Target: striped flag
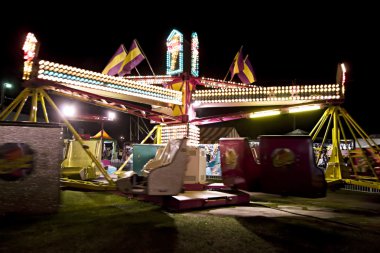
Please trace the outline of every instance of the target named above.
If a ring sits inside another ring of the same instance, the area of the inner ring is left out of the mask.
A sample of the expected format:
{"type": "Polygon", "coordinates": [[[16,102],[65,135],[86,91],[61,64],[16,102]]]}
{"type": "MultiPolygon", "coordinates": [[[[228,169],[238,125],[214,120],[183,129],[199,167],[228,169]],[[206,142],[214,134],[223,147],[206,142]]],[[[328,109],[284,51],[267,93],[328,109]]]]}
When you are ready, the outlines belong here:
{"type": "Polygon", "coordinates": [[[250,84],[256,81],[256,78],[255,78],[252,66],[247,56],[244,62],[243,66],[240,70],[239,68],[238,76],[241,81],[245,84],[250,84]]]}
{"type": "Polygon", "coordinates": [[[136,67],[139,63],[145,59],[144,55],[142,53],[139,48],[136,40],[133,40],[131,47],[129,52],[124,60],[122,67],[119,73],[120,76],[123,76],[127,74],[130,74],[132,69],[136,67]]]}
{"type": "Polygon", "coordinates": [[[242,47],[237,53],[229,69],[231,74],[231,79],[229,80],[232,80],[235,74],[238,74],[240,69],[243,69],[244,65],[243,67],[242,49],[242,47]]]}
{"type": "Polygon", "coordinates": [[[120,71],[124,61],[127,56],[127,54],[125,51],[123,44],[121,44],[105,68],[102,72],[102,74],[105,74],[113,76],[119,73],[119,71],[120,71]]]}

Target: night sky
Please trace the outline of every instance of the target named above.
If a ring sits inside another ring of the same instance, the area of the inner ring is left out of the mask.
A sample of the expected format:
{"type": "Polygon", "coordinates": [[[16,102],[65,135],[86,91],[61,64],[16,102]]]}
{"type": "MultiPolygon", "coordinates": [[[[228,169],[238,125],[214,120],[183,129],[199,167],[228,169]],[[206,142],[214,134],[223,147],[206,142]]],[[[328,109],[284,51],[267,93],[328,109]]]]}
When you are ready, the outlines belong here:
{"type": "MultiPolygon", "coordinates": [[[[374,124],[375,116],[371,117],[371,112],[375,111],[379,93],[373,91],[380,85],[375,77],[377,65],[371,65],[379,53],[378,32],[379,19],[373,14],[371,6],[345,5],[333,7],[329,5],[309,6],[303,5],[293,6],[286,4],[263,7],[250,2],[251,7],[246,7],[236,2],[216,8],[206,8],[194,2],[186,3],[187,7],[166,7],[167,2],[153,5],[147,3],[143,6],[118,5],[112,2],[113,7],[98,6],[96,12],[83,5],[76,5],[65,2],[66,6],[44,6],[47,11],[38,10],[38,8],[24,5],[10,6],[7,10],[12,16],[11,20],[3,15],[0,23],[2,35],[0,81],[14,83],[18,88],[11,91],[7,90],[7,97],[14,98],[22,88],[21,74],[23,61],[21,48],[27,32],[33,32],[41,43],[39,58],[90,70],[101,72],[120,44],[124,43],[128,50],[133,39],[137,39],[150,62],[156,74],[165,74],[165,41],[172,29],[177,29],[190,41],[191,32],[198,32],[200,44],[200,68],[201,76],[223,79],[236,53],[242,44],[244,54],[248,54],[257,78],[260,83],[280,84],[291,81],[301,84],[305,81],[324,83],[334,83],[338,63],[345,62],[348,69],[346,101],[343,105],[368,134],[380,133],[380,128],[374,124]]],[[[260,134],[281,134],[294,129],[294,118],[286,114],[275,119],[241,120],[218,125],[235,125],[240,135],[255,138],[260,134]]],[[[129,116],[118,112],[119,124],[115,125],[106,124],[105,128],[113,136],[128,135],[128,124],[129,116]]],[[[296,116],[296,127],[310,131],[323,111],[296,116]]],[[[99,124],[91,123],[86,131],[94,135],[100,128],[99,124]]],[[[102,109],[85,106],[83,113],[103,113],[102,109]]],[[[209,114],[220,114],[220,111],[207,110],[209,114]]],[[[144,61],[141,65],[143,72],[147,65],[144,61]]],[[[58,105],[63,99],[57,99],[58,105]]]]}

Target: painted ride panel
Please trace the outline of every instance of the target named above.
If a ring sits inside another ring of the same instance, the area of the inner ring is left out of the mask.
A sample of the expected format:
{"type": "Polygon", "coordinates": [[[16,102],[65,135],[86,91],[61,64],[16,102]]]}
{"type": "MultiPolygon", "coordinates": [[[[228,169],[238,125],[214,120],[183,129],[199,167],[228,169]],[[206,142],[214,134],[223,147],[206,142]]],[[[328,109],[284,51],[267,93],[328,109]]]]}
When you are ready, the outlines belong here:
{"type": "Polygon", "coordinates": [[[222,138],[219,140],[220,148],[221,161],[222,175],[223,183],[227,186],[236,188],[244,190],[252,191],[259,190],[261,173],[261,167],[255,162],[254,157],[249,146],[248,140],[245,138],[222,138]]]}
{"type": "Polygon", "coordinates": [[[220,139],[221,160],[223,181],[227,186],[250,191],[257,191],[276,194],[301,196],[306,197],[324,197],[326,194],[327,184],[322,170],[315,165],[312,147],[312,139],[308,136],[289,136],[260,136],[259,153],[259,159],[255,159],[254,155],[246,138],[224,138],[220,139]]]}
{"type": "Polygon", "coordinates": [[[311,137],[306,135],[302,136],[260,136],[260,162],[262,166],[262,172],[261,187],[264,192],[309,197],[326,197],[327,185],[323,170],[317,167],[315,163],[311,137]]]}

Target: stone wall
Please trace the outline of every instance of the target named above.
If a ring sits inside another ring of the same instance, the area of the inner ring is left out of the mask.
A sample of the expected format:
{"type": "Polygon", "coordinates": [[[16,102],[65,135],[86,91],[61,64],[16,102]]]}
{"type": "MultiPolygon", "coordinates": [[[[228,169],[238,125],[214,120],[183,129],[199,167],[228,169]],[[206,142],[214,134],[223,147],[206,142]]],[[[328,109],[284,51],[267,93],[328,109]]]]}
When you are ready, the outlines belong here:
{"type": "Polygon", "coordinates": [[[60,164],[62,161],[63,149],[62,130],[61,126],[54,124],[28,123],[14,122],[15,123],[4,122],[0,122],[0,214],[9,213],[18,213],[39,214],[52,213],[57,212],[60,204],[60,164]]]}

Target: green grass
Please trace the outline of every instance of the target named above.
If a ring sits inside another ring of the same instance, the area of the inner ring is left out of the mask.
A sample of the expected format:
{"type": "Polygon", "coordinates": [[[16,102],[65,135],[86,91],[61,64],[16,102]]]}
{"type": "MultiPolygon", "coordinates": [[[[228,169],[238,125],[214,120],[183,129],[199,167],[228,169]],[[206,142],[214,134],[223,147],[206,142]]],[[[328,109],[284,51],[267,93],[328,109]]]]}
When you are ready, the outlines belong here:
{"type": "MultiPolygon", "coordinates": [[[[156,240],[160,244],[158,230],[166,230],[176,235],[173,219],[161,211],[159,207],[105,192],[87,192],[65,191],[62,194],[62,205],[58,213],[50,216],[34,216],[30,217],[20,216],[5,217],[1,220],[0,239],[0,252],[122,252],[126,252],[133,248],[145,247],[156,240]]],[[[165,250],[166,245],[162,244],[159,248],[165,250]]]]}
{"type": "Polygon", "coordinates": [[[17,215],[0,218],[1,225],[0,230],[0,252],[128,252],[200,252],[232,252],[237,248],[242,248],[243,252],[248,252],[251,244],[259,239],[241,226],[234,217],[218,217],[203,215],[197,212],[183,213],[167,213],[157,206],[148,203],[142,202],[107,192],[96,192],[62,191],[62,204],[57,214],[41,216],[21,216],[17,215]]]}
{"type": "MultiPolygon", "coordinates": [[[[380,246],[377,242],[378,234],[347,227],[332,223],[322,223],[318,220],[301,217],[292,218],[286,217],[238,217],[213,215],[206,210],[178,213],[167,213],[157,206],[148,203],[142,202],[109,192],[84,192],[67,190],[62,192],[61,199],[61,206],[58,213],[50,215],[38,216],[25,216],[16,215],[0,217],[0,252],[26,252],[30,253],[57,252],[166,252],[212,253],[225,252],[335,252],[379,252],[380,246]]],[[[270,199],[274,205],[281,204],[270,199]]]]}

